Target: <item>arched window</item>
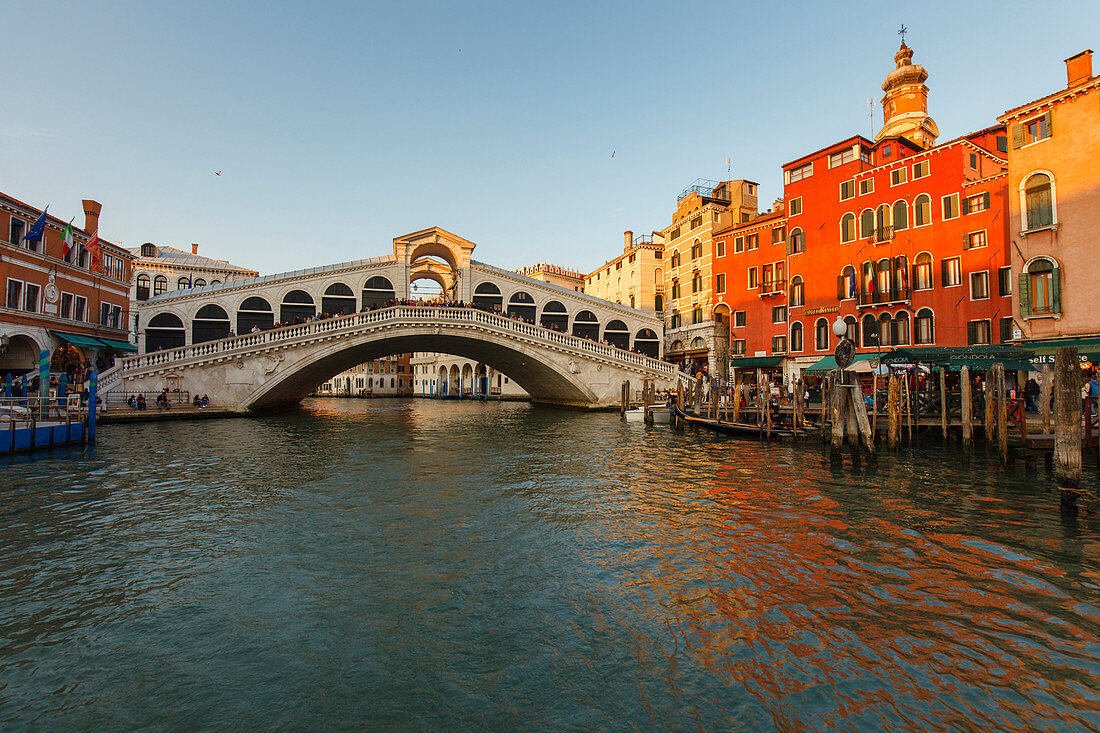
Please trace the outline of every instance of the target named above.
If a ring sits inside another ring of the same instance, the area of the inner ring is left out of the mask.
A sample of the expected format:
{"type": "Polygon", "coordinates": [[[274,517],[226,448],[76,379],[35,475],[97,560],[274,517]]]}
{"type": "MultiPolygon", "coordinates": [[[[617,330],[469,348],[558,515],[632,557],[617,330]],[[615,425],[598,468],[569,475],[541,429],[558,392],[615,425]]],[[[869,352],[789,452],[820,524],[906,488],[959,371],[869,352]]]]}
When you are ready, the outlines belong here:
{"type": "Polygon", "coordinates": [[[147,300],[150,296],[150,286],[151,282],[150,278],[147,274],[143,273],[137,276],[136,281],[136,289],[135,296],[136,300],[141,301],[147,300]]]}
{"type": "Polygon", "coordinates": [[[221,283],[221,281],[216,279],[212,280],[211,279],[210,286],[222,284],[221,283]]]}
{"type": "Polygon", "coordinates": [[[568,315],[565,306],[561,303],[557,301],[549,301],[544,305],[540,319],[540,324],[542,327],[563,332],[567,331],[568,321],[568,315]]]}
{"type": "Polygon", "coordinates": [[[680,266],[681,260],[680,255],[678,251],[675,251],[672,256],[670,263],[671,267],[675,268],[680,266]]]}
{"type": "Polygon", "coordinates": [[[790,340],[789,338],[790,351],[795,352],[799,352],[803,351],[803,325],[799,322],[796,321],[791,324],[790,331],[790,340]]]}
{"type": "Polygon", "coordinates": [[[865,209],[860,216],[860,237],[869,239],[873,238],[875,234],[875,215],[874,211],[870,209],[865,209]]]}
{"type": "Polygon", "coordinates": [[[654,305],[655,311],[659,313],[664,311],[664,304],[663,297],[659,294],[655,296],[654,301],[654,305]]]}
{"type": "Polygon", "coordinates": [[[854,214],[848,213],[842,217],[841,224],[841,240],[846,243],[854,241],[856,237],[855,218],[854,214]]]}
{"type": "Polygon", "coordinates": [[[893,207],[892,218],[892,224],[894,232],[908,229],[908,203],[903,199],[896,202],[893,207]]]}
{"type": "Polygon", "coordinates": [[[503,298],[499,289],[493,282],[482,282],[475,287],[473,298],[473,304],[477,308],[498,312],[502,311],[503,303],[503,298]]]}
{"type": "Polygon", "coordinates": [[[630,333],[625,323],[620,320],[612,320],[605,326],[603,339],[612,345],[622,349],[629,349],[630,333]]]}
{"type": "Polygon", "coordinates": [[[653,358],[659,357],[659,340],[656,333],[650,329],[641,329],[635,334],[634,341],[634,348],[639,352],[653,358]]]}
{"type": "Polygon", "coordinates": [[[876,213],[877,225],[875,233],[876,235],[875,239],[880,242],[887,241],[891,238],[892,230],[891,226],[892,214],[892,207],[888,204],[882,204],[877,208],[876,213]]]}
{"type": "Polygon", "coordinates": [[[848,265],[843,270],[838,279],[838,300],[855,299],[858,294],[858,280],[856,271],[853,266],[848,265]]]}
{"type": "Polygon", "coordinates": [[[931,309],[925,308],[917,312],[914,322],[914,329],[915,343],[918,345],[928,345],[933,344],[935,340],[934,327],[934,316],[931,309]]]}
{"type": "Polygon", "coordinates": [[[254,296],[245,299],[237,310],[237,334],[250,333],[254,327],[264,331],[274,326],[274,314],[270,304],[263,298],[254,296]]]}
{"type": "Polygon", "coordinates": [[[894,345],[901,346],[909,345],[911,336],[910,333],[910,320],[908,311],[901,311],[896,314],[894,319],[893,340],[894,345]]]}
{"type": "Polygon", "coordinates": [[[878,328],[879,344],[882,346],[893,345],[892,336],[892,322],[890,313],[883,313],[879,316],[878,323],[878,328]]]}
{"type": "Polygon", "coordinates": [[[192,343],[196,344],[228,337],[230,332],[230,320],[224,309],[215,304],[207,304],[198,310],[192,322],[192,343]]]}
{"type": "Polygon", "coordinates": [[[862,320],[862,338],[864,347],[871,347],[879,344],[879,332],[877,319],[872,314],[866,314],[862,320]]]}
{"type": "Polygon", "coordinates": [[[153,280],[153,295],[155,296],[160,295],[166,292],[168,283],[167,278],[162,275],[156,275],[153,280]]]}
{"type": "Polygon", "coordinates": [[[674,300],[681,297],[680,290],[680,285],[678,280],[673,280],[672,287],[671,296],[674,300]]]}
{"type": "Polygon", "coordinates": [[[797,228],[797,227],[790,232],[790,252],[793,254],[800,253],[805,251],[805,240],[802,228],[797,228]]]}
{"type": "Polygon", "coordinates": [[[177,281],[177,289],[186,289],[191,287],[190,277],[186,276],[180,276],[177,281]]]}
{"type": "Polygon", "coordinates": [[[916,199],[914,204],[915,216],[914,226],[923,226],[931,223],[931,197],[927,194],[921,194],[916,199]]]}
{"type": "Polygon", "coordinates": [[[691,251],[691,257],[693,260],[698,258],[702,256],[702,245],[697,238],[692,246],[691,251]]]}
{"type": "Polygon", "coordinates": [[[141,256],[155,258],[157,255],[157,249],[155,244],[149,243],[144,243],[141,247],[141,256]]]}
{"type": "Polygon", "coordinates": [[[913,286],[915,290],[924,290],[931,289],[933,285],[932,267],[933,263],[932,257],[928,252],[924,252],[917,255],[913,268],[913,286]]]}
{"type": "Polygon", "coordinates": [[[595,341],[599,339],[599,334],[600,324],[595,314],[587,310],[583,310],[576,315],[573,320],[573,335],[578,337],[585,338],[595,341]]]}
{"type": "Polygon", "coordinates": [[[1020,275],[1019,292],[1021,312],[1022,316],[1060,314],[1060,270],[1050,258],[1040,257],[1028,264],[1025,272],[1020,275]]]}
{"type": "Polygon", "coordinates": [[[1052,179],[1044,173],[1036,173],[1027,178],[1025,185],[1025,202],[1026,230],[1033,230],[1053,225],[1054,221],[1054,205],[1052,179]]]}
{"type": "Polygon", "coordinates": [[[909,282],[908,261],[906,255],[900,255],[894,258],[894,294],[896,299],[905,299],[909,297],[909,282]]]}
{"type": "Polygon", "coordinates": [[[322,296],[321,309],[323,313],[332,314],[350,314],[356,312],[356,301],[353,290],[347,284],[336,282],[327,287],[322,296]]]}
{"type": "Polygon", "coordinates": [[[694,293],[701,292],[703,289],[701,273],[698,271],[694,271],[692,279],[692,292],[694,293]]]}
{"type": "Polygon", "coordinates": [[[316,312],[312,296],[301,290],[292,290],[285,295],[281,304],[279,320],[285,324],[301,321],[314,316],[316,312]]]}
{"type": "Polygon", "coordinates": [[[876,268],[876,292],[881,296],[888,296],[891,291],[891,272],[892,270],[890,260],[886,259],[881,259],[876,268]]]}
{"type": "Polygon", "coordinates": [[[795,307],[804,305],[804,283],[801,276],[795,276],[791,279],[790,288],[790,300],[789,305],[795,307]]]}
{"type": "Polygon", "coordinates": [[[854,316],[846,316],[844,320],[847,327],[846,338],[852,341],[857,348],[860,346],[860,336],[858,322],[854,316]]]}
{"type": "Polygon", "coordinates": [[[531,295],[523,291],[518,291],[510,296],[507,309],[507,315],[511,317],[515,317],[531,324],[535,324],[536,308],[535,301],[531,295]]]}
{"type": "Polygon", "coordinates": [[[185,346],[186,332],[182,320],[176,315],[169,313],[161,313],[152,317],[145,329],[146,338],[145,345],[147,353],[185,346]]]}
{"type": "Polygon", "coordinates": [[[819,318],[816,322],[815,327],[815,348],[820,351],[828,350],[829,346],[830,325],[827,319],[823,318],[819,318]]]}
{"type": "Polygon", "coordinates": [[[196,278],[193,282],[192,287],[205,287],[206,283],[205,279],[201,278],[196,278]]]}
{"type": "Polygon", "coordinates": [[[395,299],[395,290],[390,280],[382,276],[373,276],[364,283],[361,292],[361,307],[365,309],[382,307],[395,299]]]}

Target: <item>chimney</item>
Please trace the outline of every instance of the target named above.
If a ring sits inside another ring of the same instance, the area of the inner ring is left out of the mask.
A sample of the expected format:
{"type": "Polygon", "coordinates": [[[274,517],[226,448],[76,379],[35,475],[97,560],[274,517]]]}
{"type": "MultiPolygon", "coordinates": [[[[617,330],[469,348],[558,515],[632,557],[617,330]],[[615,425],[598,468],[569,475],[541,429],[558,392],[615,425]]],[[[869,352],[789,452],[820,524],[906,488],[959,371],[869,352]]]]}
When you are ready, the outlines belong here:
{"type": "Polygon", "coordinates": [[[1091,49],[1087,49],[1065,60],[1067,71],[1067,75],[1068,87],[1073,87],[1090,80],[1093,74],[1092,69],[1092,53],[1091,49]]]}
{"type": "Polygon", "coordinates": [[[632,230],[625,230],[624,233],[624,253],[629,251],[631,249],[633,242],[633,234],[632,230]]]}
{"type": "Polygon", "coordinates": [[[196,243],[192,243],[191,247],[192,249],[192,253],[193,255],[197,255],[199,245],[196,243]]]}
{"type": "Polygon", "coordinates": [[[85,231],[89,233],[97,233],[99,226],[99,218],[101,210],[101,204],[93,200],[83,200],[82,202],[85,215],[85,231]]]}

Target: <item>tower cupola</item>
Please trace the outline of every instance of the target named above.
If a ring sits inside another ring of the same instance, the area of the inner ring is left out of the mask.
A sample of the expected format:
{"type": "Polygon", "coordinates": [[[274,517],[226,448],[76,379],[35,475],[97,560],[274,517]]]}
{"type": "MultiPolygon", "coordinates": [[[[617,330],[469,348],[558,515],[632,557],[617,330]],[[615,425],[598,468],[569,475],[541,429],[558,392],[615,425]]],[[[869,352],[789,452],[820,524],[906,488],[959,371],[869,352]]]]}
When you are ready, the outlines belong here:
{"type": "Polygon", "coordinates": [[[927,101],[929,89],[924,83],[928,77],[928,73],[922,66],[912,63],[913,51],[903,41],[899,50],[894,57],[896,68],[888,74],[881,87],[885,93],[881,101],[883,109],[883,126],[876,135],[876,141],[889,137],[901,136],[926,149],[932,147],[939,134],[938,127],[928,114],[927,101]]]}

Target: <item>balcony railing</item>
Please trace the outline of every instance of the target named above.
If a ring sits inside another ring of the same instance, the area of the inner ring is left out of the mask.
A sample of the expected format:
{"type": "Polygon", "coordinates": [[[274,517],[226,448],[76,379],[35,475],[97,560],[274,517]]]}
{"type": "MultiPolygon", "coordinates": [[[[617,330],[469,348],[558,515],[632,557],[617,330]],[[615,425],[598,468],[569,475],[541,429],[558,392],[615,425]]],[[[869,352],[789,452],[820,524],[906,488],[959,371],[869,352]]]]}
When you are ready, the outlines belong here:
{"type": "Polygon", "coordinates": [[[632,245],[635,246],[646,244],[653,244],[653,234],[647,234],[649,235],[642,234],[644,235],[639,235],[633,238],[632,245]]]}
{"type": "Polygon", "coordinates": [[[887,226],[877,226],[872,232],[872,236],[869,238],[872,242],[877,244],[891,241],[894,237],[894,229],[892,225],[887,226]]]}
{"type": "Polygon", "coordinates": [[[858,295],[858,303],[859,307],[869,307],[909,302],[911,299],[911,288],[907,287],[898,288],[896,287],[886,292],[881,292],[877,290],[869,293],[861,290],[858,295]]]}
{"type": "Polygon", "coordinates": [[[758,293],[760,297],[763,297],[780,294],[784,293],[786,288],[786,280],[774,280],[772,281],[765,281],[761,283],[758,289],[758,293]]]}
{"type": "Polygon", "coordinates": [[[730,193],[727,188],[722,185],[722,182],[708,179],[697,179],[695,182],[683,190],[678,196],[677,201],[680,201],[692,193],[696,193],[701,197],[725,202],[729,202],[731,199],[730,193]]]}

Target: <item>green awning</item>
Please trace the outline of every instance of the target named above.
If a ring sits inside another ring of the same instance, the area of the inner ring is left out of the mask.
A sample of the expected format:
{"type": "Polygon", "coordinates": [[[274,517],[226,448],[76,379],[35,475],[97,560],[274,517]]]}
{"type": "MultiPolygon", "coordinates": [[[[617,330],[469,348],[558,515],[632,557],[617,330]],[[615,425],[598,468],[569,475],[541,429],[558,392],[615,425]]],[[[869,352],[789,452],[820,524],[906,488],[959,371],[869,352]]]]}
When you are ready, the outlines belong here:
{"type": "Polygon", "coordinates": [[[730,369],[753,368],[765,368],[776,367],[780,365],[785,357],[783,356],[767,356],[763,357],[745,357],[730,359],[730,369]]]}
{"type": "MultiPolygon", "coordinates": [[[[838,368],[835,357],[831,355],[823,358],[809,367],[802,370],[802,374],[825,374],[838,368]]],[[[866,362],[879,357],[878,354],[873,353],[869,354],[856,354],[853,360],[853,366],[862,362],[866,362]]]]}
{"type": "Polygon", "coordinates": [[[137,352],[138,348],[133,344],[126,342],[98,337],[97,340],[112,350],[119,352],[137,352]]]}
{"type": "Polygon", "coordinates": [[[88,336],[57,331],[51,331],[52,334],[62,339],[73,346],[100,349],[104,348],[104,344],[98,339],[88,336]]]}
{"type": "Polygon", "coordinates": [[[1035,356],[1034,352],[1017,347],[1001,345],[987,345],[983,346],[897,348],[882,356],[881,362],[886,365],[913,364],[919,363],[943,367],[953,370],[966,366],[976,369],[989,369],[995,364],[1003,364],[1006,370],[1028,370],[1032,368],[1029,360],[1035,356]]]}
{"type": "Polygon", "coordinates": [[[1035,353],[1035,357],[1030,360],[1034,368],[1046,364],[1053,364],[1055,350],[1060,347],[1073,346],[1077,348],[1081,360],[1100,364],[1100,337],[1090,339],[1062,339],[1040,342],[1030,342],[1026,344],[1027,348],[1035,353]]]}

